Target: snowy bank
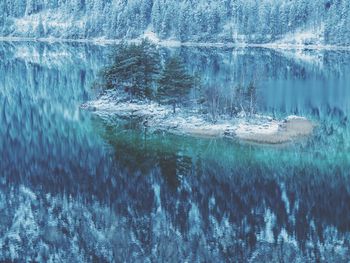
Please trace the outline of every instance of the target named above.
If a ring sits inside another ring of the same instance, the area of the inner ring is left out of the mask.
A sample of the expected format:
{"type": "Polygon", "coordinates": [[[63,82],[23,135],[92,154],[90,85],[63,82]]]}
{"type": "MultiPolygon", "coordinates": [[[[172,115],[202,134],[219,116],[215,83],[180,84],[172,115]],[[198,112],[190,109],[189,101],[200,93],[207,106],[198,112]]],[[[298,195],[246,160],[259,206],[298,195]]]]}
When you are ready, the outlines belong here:
{"type": "Polygon", "coordinates": [[[172,114],[172,108],[168,106],[149,101],[130,101],[124,96],[113,91],[108,91],[95,100],[83,104],[82,108],[89,110],[103,119],[108,121],[113,120],[115,121],[115,117],[126,119],[138,119],[141,127],[147,128],[150,132],[165,132],[189,136],[202,137],[211,137],[213,138],[224,137],[262,144],[283,144],[312,134],[314,126],[310,121],[305,118],[297,116],[290,116],[283,120],[276,120],[268,116],[256,115],[249,118],[242,117],[230,118],[224,118],[214,123],[209,120],[206,115],[196,113],[198,112],[183,109],[179,109],[176,114],[172,114]]]}

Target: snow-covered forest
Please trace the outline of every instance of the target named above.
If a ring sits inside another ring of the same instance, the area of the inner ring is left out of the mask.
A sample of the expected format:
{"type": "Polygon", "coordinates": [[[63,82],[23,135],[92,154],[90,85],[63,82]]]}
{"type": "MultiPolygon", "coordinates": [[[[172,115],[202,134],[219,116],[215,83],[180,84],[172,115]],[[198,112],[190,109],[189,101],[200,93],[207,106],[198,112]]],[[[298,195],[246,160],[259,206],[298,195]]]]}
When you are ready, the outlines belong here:
{"type": "Polygon", "coordinates": [[[80,38],[104,38],[108,39],[137,38],[148,32],[153,32],[161,39],[170,39],[182,41],[205,42],[268,43],[281,42],[290,44],[341,45],[350,45],[350,0],[316,0],[312,1],[302,0],[202,0],[195,1],[191,0],[73,0],[14,0],[0,2],[0,36],[33,37],[80,38]]]}

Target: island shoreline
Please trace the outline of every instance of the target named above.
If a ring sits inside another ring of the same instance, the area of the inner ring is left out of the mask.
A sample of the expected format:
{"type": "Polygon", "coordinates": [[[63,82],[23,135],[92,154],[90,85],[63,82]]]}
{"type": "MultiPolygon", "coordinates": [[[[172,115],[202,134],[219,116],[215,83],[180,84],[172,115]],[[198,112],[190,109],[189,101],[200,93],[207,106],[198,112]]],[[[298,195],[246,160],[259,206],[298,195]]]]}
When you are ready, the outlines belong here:
{"type": "Polygon", "coordinates": [[[184,109],[179,110],[176,114],[173,114],[171,107],[154,102],[137,100],[131,101],[120,97],[113,91],[108,91],[98,97],[97,99],[89,101],[81,105],[82,109],[89,111],[107,121],[116,122],[115,118],[130,120],[138,120],[139,126],[151,132],[162,132],[180,135],[205,138],[226,138],[263,145],[280,145],[306,138],[312,134],[316,125],[311,121],[304,117],[291,115],[283,119],[275,119],[269,116],[256,114],[252,116],[248,116],[241,113],[235,117],[221,116],[214,122],[210,121],[207,115],[198,113],[184,109]]]}

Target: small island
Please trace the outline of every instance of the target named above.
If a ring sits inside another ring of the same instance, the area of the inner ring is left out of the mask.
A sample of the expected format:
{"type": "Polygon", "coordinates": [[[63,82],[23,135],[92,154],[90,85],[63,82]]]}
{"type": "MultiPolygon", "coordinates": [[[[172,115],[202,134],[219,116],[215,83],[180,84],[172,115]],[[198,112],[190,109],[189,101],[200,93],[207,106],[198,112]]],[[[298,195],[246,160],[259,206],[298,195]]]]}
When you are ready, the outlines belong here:
{"type": "Polygon", "coordinates": [[[234,93],[225,98],[225,103],[221,102],[215,87],[203,87],[199,78],[190,74],[181,59],[176,56],[162,57],[157,47],[146,39],[138,44],[134,43],[130,44],[124,43],[117,47],[114,53],[112,63],[101,71],[99,81],[95,83],[99,96],[95,99],[83,104],[82,108],[89,110],[104,119],[115,121],[115,118],[136,120],[139,128],[152,132],[164,132],[182,135],[200,137],[223,137],[261,144],[283,144],[306,137],[312,134],[315,125],[309,120],[300,116],[289,116],[283,119],[278,119],[259,114],[257,108],[257,90],[254,81],[250,82],[248,86],[240,85],[234,88],[234,93]]]}

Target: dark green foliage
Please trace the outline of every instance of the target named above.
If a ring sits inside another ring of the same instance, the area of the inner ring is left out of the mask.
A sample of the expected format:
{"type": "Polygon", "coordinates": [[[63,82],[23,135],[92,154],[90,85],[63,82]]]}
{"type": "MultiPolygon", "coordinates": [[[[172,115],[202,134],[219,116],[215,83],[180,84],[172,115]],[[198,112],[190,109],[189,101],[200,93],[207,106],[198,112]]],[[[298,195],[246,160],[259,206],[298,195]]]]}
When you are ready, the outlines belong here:
{"type": "Polygon", "coordinates": [[[175,114],[176,105],[184,101],[190,90],[195,84],[195,78],[187,73],[185,66],[181,60],[177,56],[169,59],[166,63],[164,68],[158,81],[159,85],[157,95],[158,99],[162,102],[169,103],[173,105],[173,110],[175,114]]]}
{"type": "Polygon", "coordinates": [[[196,82],[196,78],[188,74],[184,64],[179,58],[175,57],[168,60],[160,74],[160,57],[155,46],[146,40],[139,44],[121,44],[115,52],[112,66],[106,67],[102,73],[103,77],[104,87],[107,89],[117,88],[129,93],[131,97],[135,96],[139,98],[153,98],[153,90],[157,89],[156,96],[160,102],[172,104],[175,112],[176,105],[184,101],[184,99],[196,82]]]}
{"type": "Polygon", "coordinates": [[[114,58],[113,65],[106,68],[103,72],[103,74],[106,89],[117,88],[122,89],[130,93],[130,95],[140,97],[151,97],[153,85],[158,76],[159,72],[160,59],[156,47],[146,40],[139,45],[135,44],[121,44],[116,50],[114,58]]]}

